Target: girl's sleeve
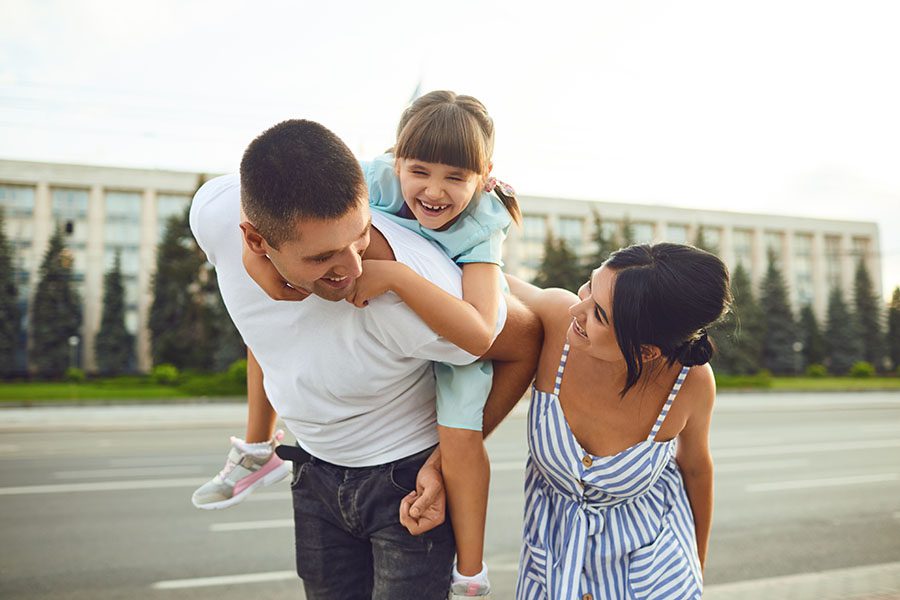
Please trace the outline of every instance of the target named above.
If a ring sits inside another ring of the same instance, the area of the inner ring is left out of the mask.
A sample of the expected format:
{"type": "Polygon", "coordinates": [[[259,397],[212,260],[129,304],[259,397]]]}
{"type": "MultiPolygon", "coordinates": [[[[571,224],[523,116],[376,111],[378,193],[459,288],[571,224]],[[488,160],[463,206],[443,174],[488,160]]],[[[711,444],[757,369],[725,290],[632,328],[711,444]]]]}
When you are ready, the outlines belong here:
{"type": "Polygon", "coordinates": [[[361,161],[360,163],[368,190],[370,206],[396,215],[402,207],[403,201],[398,178],[394,171],[394,160],[392,154],[384,154],[370,161],[361,161]]]}
{"type": "Polygon", "coordinates": [[[506,235],[505,231],[500,229],[487,229],[481,234],[482,240],[464,252],[457,256],[455,260],[458,264],[473,263],[491,263],[503,267],[502,254],[502,245],[505,239],[506,235]]]}
{"type": "Polygon", "coordinates": [[[465,249],[453,259],[459,264],[468,263],[492,263],[503,267],[502,254],[502,246],[512,222],[511,216],[498,197],[491,193],[483,192],[473,212],[464,227],[472,229],[465,234],[466,241],[462,245],[465,249]]]}

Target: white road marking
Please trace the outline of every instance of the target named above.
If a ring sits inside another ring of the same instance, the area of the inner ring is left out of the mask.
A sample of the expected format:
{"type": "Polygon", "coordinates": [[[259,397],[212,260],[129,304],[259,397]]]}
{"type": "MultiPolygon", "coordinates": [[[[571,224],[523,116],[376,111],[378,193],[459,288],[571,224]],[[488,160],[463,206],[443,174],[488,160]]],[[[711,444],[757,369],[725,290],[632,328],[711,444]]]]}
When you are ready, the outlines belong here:
{"type": "Polygon", "coordinates": [[[775,469],[786,469],[803,467],[808,465],[809,461],[805,459],[795,459],[793,460],[784,460],[762,461],[742,463],[734,463],[716,464],[714,469],[716,474],[742,472],[775,469]]]}
{"type": "Polygon", "coordinates": [[[880,474],[801,480],[754,484],[747,485],[744,489],[748,492],[763,492],[808,489],[877,483],[895,481],[899,478],[897,472],[880,474]]]}
{"type": "Polygon", "coordinates": [[[122,468],[117,468],[55,472],[53,475],[57,479],[82,479],[102,477],[154,476],[159,475],[177,475],[197,473],[202,469],[198,464],[193,466],[167,467],[160,466],[154,467],[122,468]]]}
{"type": "Polygon", "coordinates": [[[292,494],[289,490],[288,492],[255,492],[246,498],[245,502],[250,501],[288,501],[292,499],[292,494]]]}
{"type": "Polygon", "coordinates": [[[212,532],[222,532],[241,531],[265,529],[286,528],[292,528],[294,523],[292,519],[281,519],[277,520],[265,520],[227,523],[219,523],[210,525],[209,530],[212,532]]]}
{"type": "Polygon", "coordinates": [[[865,440],[778,445],[751,447],[742,447],[713,449],[713,458],[731,458],[793,454],[813,454],[822,452],[892,448],[900,448],[900,439],[889,439],[885,440],[865,440]]]}
{"type": "Polygon", "coordinates": [[[41,485],[20,486],[0,488],[0,496],[84,492],[115,491],[145,489],[158,489],[182,487],[194,487],[204,483],[206,479],[192,478],[183,478],[179,479],[163,479],[101,482],[41,485]]]}
{"type": "Polygon", "coordinates": [[[162,581],[154,583],[151,587],[155,589],[178,589],[243,584],[278,581],[294,579],[298,578],[296,571],[272,571],[274,572],[253,573],[236,575],[200,578],[162,581]]]}

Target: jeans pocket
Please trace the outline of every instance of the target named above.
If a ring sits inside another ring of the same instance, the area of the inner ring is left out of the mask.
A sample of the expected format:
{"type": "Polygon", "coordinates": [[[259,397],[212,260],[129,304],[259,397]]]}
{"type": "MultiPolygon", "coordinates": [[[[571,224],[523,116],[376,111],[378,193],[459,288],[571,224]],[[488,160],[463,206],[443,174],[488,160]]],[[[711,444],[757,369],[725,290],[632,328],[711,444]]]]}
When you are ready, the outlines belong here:
{"type": "Polygon", "coordinates": [[[301,464],[293,463],[292,476],[291,483],[290,485],[291,489],[296,489],[299,485],[302,479],[303,475],[311,463],[307,461],[301,464]]]}
{"type": "Polygon", "coordinates": [[[401,462],[391,465],[389,472],[389,479],[393,487],[405,495],[408,494],[416,489],[416,480],[419,470],[422,465],[417,463],[408,464],[408,463],[401,462]]]}

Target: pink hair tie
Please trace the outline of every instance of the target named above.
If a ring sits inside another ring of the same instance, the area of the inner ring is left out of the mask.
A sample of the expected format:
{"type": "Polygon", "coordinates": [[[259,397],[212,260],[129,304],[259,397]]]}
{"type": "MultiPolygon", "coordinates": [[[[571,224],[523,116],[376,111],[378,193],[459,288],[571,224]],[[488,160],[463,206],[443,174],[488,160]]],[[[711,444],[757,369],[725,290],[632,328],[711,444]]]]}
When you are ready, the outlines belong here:
{"type": "Polygon", "coordinates": [[[515,196],[515,190],[508,184],[494,177],[491,177],[486,180],[484,191],[489,193],[497,187],[504,195],[510,197],[515,196]]]}

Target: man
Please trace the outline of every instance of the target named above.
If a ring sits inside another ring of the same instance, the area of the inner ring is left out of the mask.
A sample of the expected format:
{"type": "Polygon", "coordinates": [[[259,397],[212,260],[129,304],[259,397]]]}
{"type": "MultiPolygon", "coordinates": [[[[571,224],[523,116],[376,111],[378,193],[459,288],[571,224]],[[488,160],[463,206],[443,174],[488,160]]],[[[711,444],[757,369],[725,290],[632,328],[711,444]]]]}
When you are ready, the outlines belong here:
{"type": "MultiPolygon", "coordinates": [[[[446,599],[455,549],[450,524],[444,523],[435,422],[435,393],[431,361],[464,364],[477,359],[437,336],[392,293],[379,297],[362,310],[345,301],[362,271],[362,257],[399,260],[450,293],[461,296],[460,271],[443,253],[425,240],[369,210],[363,177],[357,160],[337,137],[320,125],[307,121],[286,121],[266,131],[249,145],[242,160],[240,182],[233,176],[218,177],[199,189],[191,209],[191,229],[216,271],[226,308],[251,351],[251,366],[258,361],[267,398],[298,440],[292,481],[297,567],[309,600],[340,598],[446,599]],[[243,242],[253,251],[265,253],[291,287],[312,294],[301,303],[272,301],[247,275],[240,260],[243,242]],[[249,220],[240,224],[241,204],[249,220]]],[[[515,305],[509,324],[486,356],[537,353],[539,324],[515,305]]],[[[489,432],[514,404],[530,380],[532,365],[525,359],[509,369],[485,409],[485,432],[489,432]]],[[[502,309],[497,329],[502,329],[507,315],[502,309]]]]}

